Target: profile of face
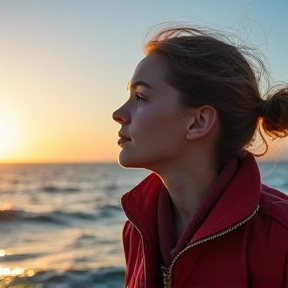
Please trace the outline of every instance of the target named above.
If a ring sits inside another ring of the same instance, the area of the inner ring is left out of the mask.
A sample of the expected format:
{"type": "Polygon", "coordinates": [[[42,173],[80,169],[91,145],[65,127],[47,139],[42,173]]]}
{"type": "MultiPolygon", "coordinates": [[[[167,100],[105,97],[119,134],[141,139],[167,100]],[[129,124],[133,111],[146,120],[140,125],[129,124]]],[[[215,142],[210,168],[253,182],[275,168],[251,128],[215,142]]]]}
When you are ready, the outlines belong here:
{"type": "Polygon", "coordinates": [[[165,73],[167,73],[167,69],[161,60],[152,54],[145,57],[138,65],[131,80],[128,85],[128,89],[130,93],[129,100],[113,113],[113,119],[121,125],[118,144],[122,149],[119,155],[119,163],[125,167],[131,167],[146,168],[155,171],[159,166],[173,163],[173,161],[177,161],[185,146],[186,138],[186,127],[184,114],[180,112],[179,96],[179,92],[165,81],[165,73]]]}

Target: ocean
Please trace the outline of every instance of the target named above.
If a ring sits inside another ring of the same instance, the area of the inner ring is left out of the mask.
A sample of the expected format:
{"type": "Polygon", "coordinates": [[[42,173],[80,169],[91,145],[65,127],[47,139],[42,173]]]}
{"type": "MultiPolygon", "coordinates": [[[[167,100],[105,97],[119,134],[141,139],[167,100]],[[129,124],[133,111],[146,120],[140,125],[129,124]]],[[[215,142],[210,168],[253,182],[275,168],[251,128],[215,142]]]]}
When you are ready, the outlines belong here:
{"type": "MultiPolygon", "coordinates": [[[[115,164],[0,164],[0,288],[8,287],[27,288],[117,288],[123,287],[123,282],[125,270],[121,239],[122,226],[126,219],[120,204],[120,197],[148,175],[148,171],[141,169],[124,169],[115,164]]],[[[288,162],[270,163],[259,163],[263,182],[288,194],[288,162]]]]}

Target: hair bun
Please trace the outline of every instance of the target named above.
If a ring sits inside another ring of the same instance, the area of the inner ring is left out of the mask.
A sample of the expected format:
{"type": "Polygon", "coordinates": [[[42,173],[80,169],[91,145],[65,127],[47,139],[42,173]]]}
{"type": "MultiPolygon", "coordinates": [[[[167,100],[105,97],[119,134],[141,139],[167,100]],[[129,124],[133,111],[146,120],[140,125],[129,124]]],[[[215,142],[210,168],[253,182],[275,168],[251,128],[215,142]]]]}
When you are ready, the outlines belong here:
{"type": "Polygon", "coordinates": [[[280,90],[276,93],[274,95],[268,96],[267,100],[263,100],[261,104],[262,105],[261,109],[261,116],[263,119],[262,126],[264,130],[269,136],[274,137],[283,137],[288,136],[288,87],[280,90]]]}

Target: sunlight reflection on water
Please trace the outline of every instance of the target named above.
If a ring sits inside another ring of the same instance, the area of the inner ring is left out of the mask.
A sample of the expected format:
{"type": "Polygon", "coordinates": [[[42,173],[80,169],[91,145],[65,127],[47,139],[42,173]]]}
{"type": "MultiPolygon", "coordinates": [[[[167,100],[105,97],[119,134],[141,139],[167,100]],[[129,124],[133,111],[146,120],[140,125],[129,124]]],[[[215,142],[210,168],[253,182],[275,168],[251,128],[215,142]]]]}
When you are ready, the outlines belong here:
{"type": "Polygon", "coordinates": [[[1,267],[0,265],[0,276],[18,276],[16,275],[24,274],[24,269],[19,268],[15,268],[1,267]]]}

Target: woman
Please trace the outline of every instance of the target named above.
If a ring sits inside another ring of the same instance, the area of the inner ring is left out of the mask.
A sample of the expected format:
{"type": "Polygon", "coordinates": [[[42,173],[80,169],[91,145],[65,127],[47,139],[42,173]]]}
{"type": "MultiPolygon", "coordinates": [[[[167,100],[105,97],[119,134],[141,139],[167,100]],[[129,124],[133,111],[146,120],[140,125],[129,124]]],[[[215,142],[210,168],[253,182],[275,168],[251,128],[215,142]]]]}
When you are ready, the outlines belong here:
{"type": "Polygon", "coordinates": [[[257,129],[264,142],[266,153],[268,146],[263,134],[275,137],[284,137],[288,135],[288,88],[284,87],[273,94],[267,94],[265,99],[261,98],[256,77],[252,67],[257,63],[264,69],[261,61],[248,52],[244,53],[223,38],[192,28],[169,28],[159,32],[145,47],[146,56],[138,65],[128,87],[130,94],[129,100],[112,115],[121,126],[118,144],[122,149],[119,156],[121,166],[145,168],[154,172],[121,199],[128,220],[124,226],[123,239],[127,268],[124,287],[174,287],[178,288],[197,287],[288,287],[288,197],[280,192],[261,184],[259,171],[253,155],[247,149],[252,143],[257,129]]]}

